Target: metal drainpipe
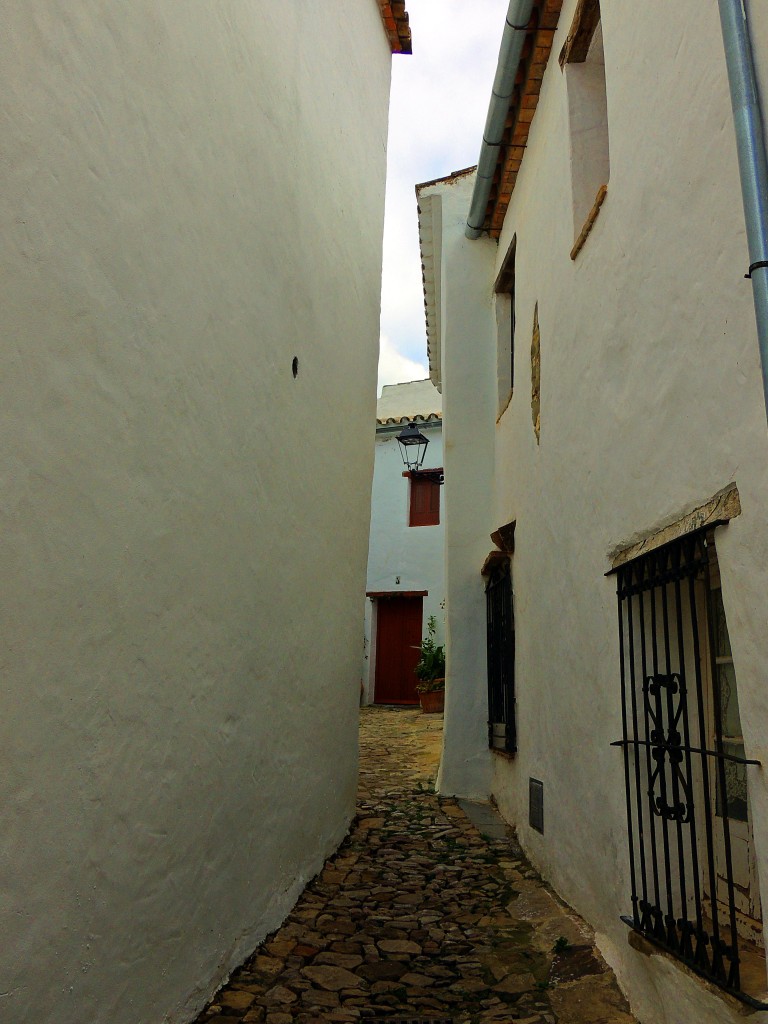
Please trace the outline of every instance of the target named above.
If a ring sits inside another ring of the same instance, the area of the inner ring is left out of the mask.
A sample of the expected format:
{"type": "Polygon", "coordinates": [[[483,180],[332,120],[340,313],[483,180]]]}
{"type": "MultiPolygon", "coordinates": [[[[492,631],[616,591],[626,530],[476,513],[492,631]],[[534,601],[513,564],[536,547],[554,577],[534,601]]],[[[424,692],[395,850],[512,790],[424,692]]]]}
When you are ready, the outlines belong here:
{"type": "Polygon", "coordinates": [[[509,105],[514,89],[516,75],[534,0],[510,0],[500,50],[496,73],[484,131],[482,147],[478,163],[477,174],[465,234],[468,239],[477,239],[482,233],[488,199],[495,171],[499,147],[503,137],[509,105]]]}
{"type": "Polygon", "coordinates": [[[751,276],[763,380],[764,400],[768,417],[768,161],[759,105],[747,20],[742,0],[718,0],[732,103],[750,262],[749,275],[751,276]]]}

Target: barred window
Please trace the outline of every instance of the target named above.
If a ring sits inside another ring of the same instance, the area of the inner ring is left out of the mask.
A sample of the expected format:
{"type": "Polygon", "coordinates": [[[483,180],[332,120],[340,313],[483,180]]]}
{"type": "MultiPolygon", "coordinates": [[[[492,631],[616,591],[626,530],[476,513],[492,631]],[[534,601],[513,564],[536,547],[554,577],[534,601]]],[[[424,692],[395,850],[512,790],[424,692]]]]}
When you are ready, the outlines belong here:
{"type": "Polygon", "coordinates": [[[488,725],[489,747],[513,753],[517,750],[516,735],[514,683],[514,657],[515,651],[514,618],[511,561],[508,555],[497,552],[498,557],[492,559],[484,570],[486,578],[488,706],[488,725]]]}
{"type": "Polygon", "coordinates": [[[764,1005],[744,991],[742,965],[751,938],[759,934],[761,911],[754,865],[748,795],[749,766],[759,763],[745,758],[732,654],[725,618],[713,531],[699,530],[626,563],[617,570],[618,617],[623,737],[615,744],[623,748],[628,828],[632,910],[624,919],[629,926],[684,961],[690,968],[753,1006],[764,1005]]]}

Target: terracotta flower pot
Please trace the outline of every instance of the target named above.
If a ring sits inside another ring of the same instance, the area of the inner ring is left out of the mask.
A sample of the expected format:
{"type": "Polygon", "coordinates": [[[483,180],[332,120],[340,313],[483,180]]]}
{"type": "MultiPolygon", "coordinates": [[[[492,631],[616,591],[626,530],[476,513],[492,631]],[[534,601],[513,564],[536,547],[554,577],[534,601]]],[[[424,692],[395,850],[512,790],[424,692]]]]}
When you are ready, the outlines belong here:
{"type": "Polygon", "coordinates": [[[439,713],[444,711],[444,689],[428,691],[419,693],[419,698],[423,713],[439,713]]]}

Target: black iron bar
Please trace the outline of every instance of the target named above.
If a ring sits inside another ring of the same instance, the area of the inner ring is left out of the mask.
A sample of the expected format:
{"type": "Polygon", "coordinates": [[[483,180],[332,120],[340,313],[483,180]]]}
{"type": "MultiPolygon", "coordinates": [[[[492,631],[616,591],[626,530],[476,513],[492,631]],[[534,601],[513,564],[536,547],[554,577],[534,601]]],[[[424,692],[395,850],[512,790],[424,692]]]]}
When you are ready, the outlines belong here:
{"type": "MultiPolygon", "coordinates": [[[[640,927],[640,909],[638,905],[635,858],[629,761],[629,747],[625,742],[624,751],[624,766],[630,871],[633,917],[636,927],[640,927]]],[[[624,652],[624,629],[621,599],[618,603],[619,634],[621,638],[620,649],[620,670],[622,729],[624,740],[628,739],[625,661],[624,652]]],[[[639,823],[640,837],[641,873],[644,905],[647,901],[642,829],[642,823],[640,818],[639,823]]],[[[634,705],[634,668],[632,656],[632,648],[631,600],[628,604],[631,685],[634,705]]],[[[638,794],[638,807],[640,806],[639,793],[639,775],[637,786],[638,794]]],[[[634,757],[635,767],[637,774],[637,757],[634,757]]]]}
{"type": "Polygon", "coordinates": [[[495,660],[494,664],[496,695],[496,720],[504,722],[503,663],[503,631],[504,627],[501,582],[498,576],[494,582],[493,591],[494,619],[494,646],[495,660]]]}
{"type": "Polygon", "coordinates": [[[689,819],[690,825],[689,834],[696,919],[697,951],[700,944],[703,931],[703,920],[701,900],[698,853],[698,844],[696,824],[696,802],[693,798],[694,779],[691,752],[690,729],[688,709],[686,664],[685,657],[685,640],[683,628],[683,614],[680,579],[676,579],[674,585],[675,604],[680,673],[681,699],[685,699],[685,713],[683,717],[685,754],[688,782],[691,792],[689,803],[689,819]]]}
{"type": "Polygon", "coordinates": [[[496,720],[494,684],[495,677],[494,664],[494,636],[493,621],[492,584],[490,580],[486,587],[486,613],[487,635],[486,647],[487,665],[488,711],[488,742],[491,748],[494,743],[494,724],[496,720]]]}
{"type": "Polygon", "coordinates": [[[494,722],[503,722],[504,715],[503,702],[502,673],[502,644],[501,640],[503,625],[502,612],[500,600],[501,593],[499,579],[495,578],[492,591],[494,640],[493,648],[494,652],[494,686],[495,690],[494,711],[494,722]]]}
{"type": "MultiPolygon", "coordinates": [[[[651,848],[655,906],[659,907],[661,902],[660,891],[655,816],[652,805],[649,808],[649,818],[651,837],[651,848]]],[[[641,677],[644,681],[648,675],[647,668],[646,631],[645,620],[644,593],[641,589],[638,594],[640,638],[641,644],[641,677]]],[[[647,702],[643,700],[644,712],[644,734],[647,742],[650,735],[649,722],[649,711],[647,702]]],[[[646,748],[646,763],[647,779],[649,783],[652,775],[650,744],[646,748]]],[[[641,571],[644,575],[645,569],[645,562],[641,571]]],[[[637,729],[634,734],[637,738],[637,729]]]]}
{"type": "MultiPolygon", "coordinates": [[[[762,766],[762,761],[755,759],[750,759],[734,755],[728,754],[724,752],[720,755],[714,750],[694,746],[689,748],[692,753],[698,753],[744,765],[762,766]]],[[[654,747],[658,744],[642,739],[630,739],[626,741],[633,746],[647,746],[654,747]]],[[[619,747],[624,745],[624,740],[613,741],[610,745],[619,747]]]]}
{"type": "MultiPolygon", "coordinates": [[[[654,696],[655,713],[648,703],[654,729],[650,738],[657,737],[657,744],[652,753],[656,762],[653,776],[649,783],[652,806],[655,802],[653,791],[656,778],[659,779],[661,791],[660,799],[663,805],[667,805],[666,779],[664,769],[665,755],[658,741],[663,733],[663,713],[660,686],[651,682],[651,677],[646,677],[644,687],[648,692],[647,697],[654,696]]],[[[668,817],[661,815],[664,876],[666,895],[666,940],[670,949],[677,950],[676,933],[674,929],[674,913],[672,893],[672,875],[668,817]]],[[[651,631],[653,680],[659,676],[658,652],[658,616],[656,604],[657,587],[650,590],[651,610],[651,631]]]]}
{"type": "MultiPolygon", "coordinates": [[[[672,672],[671,643],[669,622],[668,591],[669,584],[661,586],[664,655],[667,679],[666,684],[668,734],[668,747],[664,764],[669,763],[675,816],[678,859],[678,880],[681,910],[680,917],[687,921],[687,901],[686,868],[683,844],[683,804],[680,791],[679,764],[683,759],[680,741],[679,720],[684,708],[683,684],[679,672],[679,657],[676,678],[678,705],[675,711],[675,677],[672,672]]],[[[680,570],[680,550],[675,545],[669,552],[674,576],[680,570]]],[[[689,936],[685,928],[680,936],[681,951],[686,955],[689,936]]],[[[673,926],[677,929],[677,920],[673,926]]]]}
{"type": "MultiPolygon", "coordinates": [[[[711,671],[714,707],[715,744],[717,752],[716,764],[722,804],[722,823],[726,869],[731,947],[724,950],[730,959],[729,984],[739,988],[739,964],[734,885],[727,796],[723,741],[722,716],[723,708],[719,674],[717,670],[713,615],[707,615],[710,673],[711,671]]],[[[716,900],[715,891],[712,895],[713,904],[716,900]]]]}

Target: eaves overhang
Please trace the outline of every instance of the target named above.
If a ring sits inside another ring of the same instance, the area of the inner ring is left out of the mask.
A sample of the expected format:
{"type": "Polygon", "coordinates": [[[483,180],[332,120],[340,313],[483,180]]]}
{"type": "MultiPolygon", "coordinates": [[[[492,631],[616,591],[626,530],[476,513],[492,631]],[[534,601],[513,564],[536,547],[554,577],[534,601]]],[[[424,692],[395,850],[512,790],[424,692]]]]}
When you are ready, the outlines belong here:
{"type": "Polygon", "coordinates": [[[441,214],[441,196],[436,193],[418,198],[418,218],[427,342],[427,348],[430,379],[437,390],[441,393],[440,352],[440,317],[441,239],[442,235],[441,214]]]}
{"type": "Polygon", "coordinates": [[[420,427],[425,429],[432,428],[442,428],[442,417],[440,413],[432,412],[421,415],[417,414],[412,416],[392,417],[376,420],[376,434],[398,433],[406,426],[410,423],[418,423],[420,427]]]}
{"type": "MultiPolygon", "coordinates": [[[[515,85],[508,103],[501,142],[492,142],[496,151],[495,168],[489,187],[486,179],[485,187],[489,189],[482,220],[478,219],[471,225],[474,230],[469,237],[476,237],[485,232],[493,238],[499,238],[527,145],[527,141],[537,106],[543,78],[550,56],[559,21],[563,0],[535,0],[530,19],[525,29],[525,36],[515,76],[515,85]]],[[[492,95],[489,107],[489,118],[498,98],[492,95]]],[[[488,146],[484,140],[481,161],[487,154],[488,146]]],[[[475,186],[476,191],[483,186],[479,177],[475,186]]]]}
{"type": "Polygon", "coordinates": [[[405,0],[378,0],[378,4],[391,49],[393,53],[412,54],[411,33],[408,14],[405,8],[405,0]]]}
{"type": "Polygon", "coordinates": [[[441,263],[442,241],[442,194],[438,191],[429,191],[443,185],[447,186],[476,172],[476,166],[471,166],[445,176],[420,183],[415,186],[417,202],[424,302],[430,379],[438,392],[442,392],[441,369],[441,263]]]}

